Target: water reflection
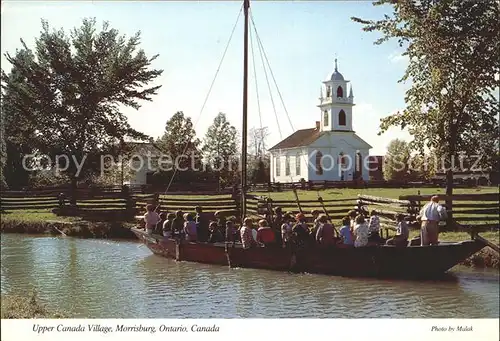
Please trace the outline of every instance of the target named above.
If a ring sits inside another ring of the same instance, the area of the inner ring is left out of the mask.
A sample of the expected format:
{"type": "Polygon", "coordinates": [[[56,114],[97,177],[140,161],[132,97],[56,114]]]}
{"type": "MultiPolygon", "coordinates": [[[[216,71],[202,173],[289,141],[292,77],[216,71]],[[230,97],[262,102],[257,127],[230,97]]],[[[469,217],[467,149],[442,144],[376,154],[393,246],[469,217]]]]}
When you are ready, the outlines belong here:
{"type": "Polygon", "coordinates": [[[172,261],[152,255],[148,249],[136,243],[66,238],[36,238],[17,235],[2,235],[2,265],[1,269],[2,291],[25,291],[32,282],[38,289],[42,298],[56,307],[72,311],[80,317],[174,318],[179,317],[203,318],[258,317],[327,317],[331,318],[430,317],[438,318],[497,317],[499,313],[498,302],[498,272],[459,269],[459,273],[450,274],[439,280],[420,282],[397,280],[356,279],[306,274],[295,274],[247,269],[230,269],[226,267],[172,261]]]}

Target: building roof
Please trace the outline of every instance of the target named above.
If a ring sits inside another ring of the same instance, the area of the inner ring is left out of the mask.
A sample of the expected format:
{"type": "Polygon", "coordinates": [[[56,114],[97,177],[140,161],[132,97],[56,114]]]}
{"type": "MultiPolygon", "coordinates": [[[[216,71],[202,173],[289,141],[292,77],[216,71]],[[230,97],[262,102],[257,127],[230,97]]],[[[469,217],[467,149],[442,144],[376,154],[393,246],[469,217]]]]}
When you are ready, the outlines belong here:
{"type": "Polygon", "coordinates": [[[334,81],[344,81],[344,79],[343,75],[339,72],[338,73],[337,63],[337,59],[335,59],[335,67],[334,71],[331,76],[331,80],[334,81]]]}
{"type": "Polygon", "coordinates": [[[352,131],[341,131],[343,130],[325,131],[323,132],[316,128],[312,128],[308,129],[303,129],[297,131],[269,149],[269,151],[283,149],[287,149],[299,147],[305,147],[310,145],[323,135],[326,134],[335,133],[339,134],[348,133],[354,138],[358,140],[366,148],[370,149],[373,147],[370,145],[360,137],[352,131]]]}
{"type": "Polygon", "coordinates": [[[323,134],[320,130],[316,128],[311,128],[307,129],[298,130],[268,150],[272,150],[292,148],[304,146],[308,146],[319,138],[323,134]]]}

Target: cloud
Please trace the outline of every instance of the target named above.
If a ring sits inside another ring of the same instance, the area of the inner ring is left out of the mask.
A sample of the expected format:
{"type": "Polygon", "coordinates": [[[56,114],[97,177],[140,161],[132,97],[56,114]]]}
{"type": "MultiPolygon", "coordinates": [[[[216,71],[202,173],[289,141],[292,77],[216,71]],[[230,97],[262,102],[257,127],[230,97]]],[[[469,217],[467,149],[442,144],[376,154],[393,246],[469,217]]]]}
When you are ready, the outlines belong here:
{"type": "Polygon", "coordinates": [[[400,51],[398,51],[391,53],[388,57],[388,58],[391,62],[392,63],[396,64],[401,63],[409,61],[408,60],[407,56],[403,56],[400,51]]]}

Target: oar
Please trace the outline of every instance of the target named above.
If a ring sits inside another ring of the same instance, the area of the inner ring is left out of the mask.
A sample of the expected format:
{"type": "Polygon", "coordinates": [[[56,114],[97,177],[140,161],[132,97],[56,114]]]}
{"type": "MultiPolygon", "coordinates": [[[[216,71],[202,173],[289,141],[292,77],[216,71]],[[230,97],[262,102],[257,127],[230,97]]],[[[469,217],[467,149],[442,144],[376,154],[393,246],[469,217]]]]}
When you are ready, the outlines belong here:
{"type": "Polygon", "coordinates": [[[318,200],[320,203],[322,207],[323,211],[332,225],[333,228],[337,235],[338,236],[340,237],[340,235],[336,228],[335,227],[332,219],[329,215],[324,204],[322,197],[321,197],[318,192],[318,200]]]}
{"type": "Polygon", "coordinates": [[[59,232],[62,236],[67,237],[67,233],[66,235],[63,231],[59,230],[55,225],[54,228],[54,229],[59,232]]]}

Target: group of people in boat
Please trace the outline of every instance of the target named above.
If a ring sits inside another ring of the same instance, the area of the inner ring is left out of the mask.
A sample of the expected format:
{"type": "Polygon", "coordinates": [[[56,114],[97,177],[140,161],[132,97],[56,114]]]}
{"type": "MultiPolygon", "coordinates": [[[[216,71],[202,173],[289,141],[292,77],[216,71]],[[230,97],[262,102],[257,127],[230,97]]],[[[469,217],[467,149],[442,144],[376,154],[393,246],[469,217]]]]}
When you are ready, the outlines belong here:
{"type": "MultiPolygon", "coordinates": [[[[195,214],[179,212],[173,213],[157,213],[153,205],[147,205],[147,211],[144,216],[145,228],[148,234],[160,234],[167,238],[181,239],[191,242],[205,242],[212,243],[223,242],[230,243],[241,242],[243,248],[262,247],[287,247],[293,244],[297,246],[304,246],[321,245],[325,246],[342,244],[347,246],[360,247],[383,244],[404,247],[409,244],[409,227],[403,214],[397,214],[395,218],[397,225],[395,236],[387,240],[383,239],[380,234],[380,219],[375,210],[371,211],[369,217],[352,210],[342,219],[342,226],[338,231],[327,215],[317,210],[312,210],[313,224],[310,228],[303,213],[283,213],[281,207],[276,207],[272,215],[269,212],[265,219],[258,220],[256,227],[254,219],[246,217],[238,230],[235,217],[227,219],[221,212],[215,212],[213,221],[207,221],[201,207],[196,207],[195,214]]],[[[446,209],[440,205],[438,196],[433,196],[430,202],[423,207],[418,218],[421,222],[421,245],[432,245],[438,243],[438,222],[446,217],[446,209]]]]}

